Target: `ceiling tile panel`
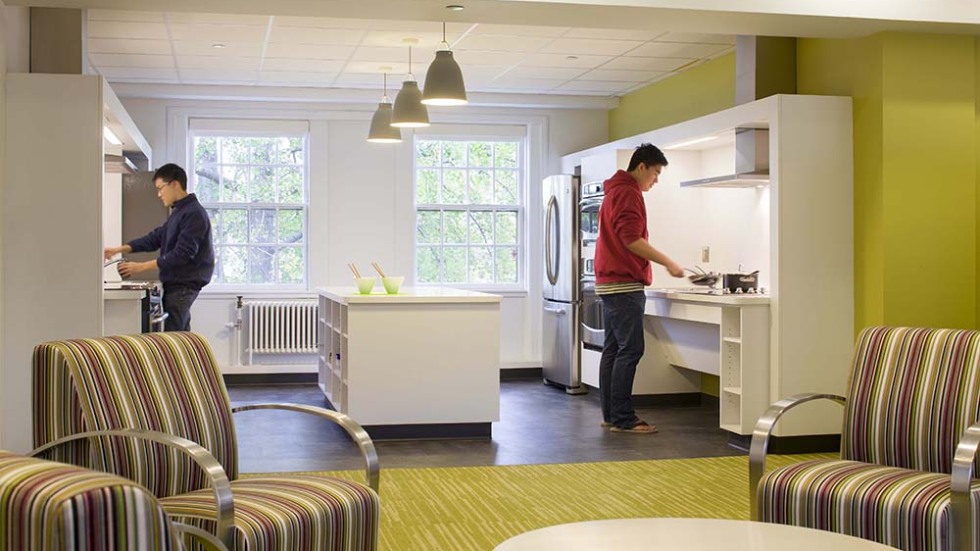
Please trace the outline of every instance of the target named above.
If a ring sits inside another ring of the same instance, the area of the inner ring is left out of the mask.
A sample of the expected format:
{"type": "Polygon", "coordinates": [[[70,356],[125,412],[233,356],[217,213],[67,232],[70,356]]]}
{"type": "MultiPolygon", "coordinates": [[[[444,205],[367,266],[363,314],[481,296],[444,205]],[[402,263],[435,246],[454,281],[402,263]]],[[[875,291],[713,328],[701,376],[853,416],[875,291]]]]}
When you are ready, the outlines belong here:
{"type": "Polygon", "coordinates": [[[731,46],[722,44],[701,44],[670,42],[661,42],[657,41],[644,44],[626,54],[627,56],[648,57],[702,58],[714,56],[732,48],[731,46]]]}
{"type": "Polygon", "coordinates": [[[167,18],[170,23],[201,24],[230,25],[266,26],[270,17],[266,15],[226,14],[193,13],[187,12],[167,12],[167,18]]]}
{"type": "Polygon", "coordinates": [[[258,78],[259,70],[210,69],[180,69],[180,75],[181,81],[185,83],[228,84],[238,84],[255,82],[258,78]]]}
{"type": "MultiPolygon", "coordinates": [[[[519,63],[525,58],[526,54],[518,52],[500,52],[468,50],[462,50],[458,51],[454,51],[454,58],[461,67],[468,65],[510,66],[519,63]]],[[[426,67],[431,60],[432,58],[426,59],[426,67]]]]}
{"type": "Polygon", "coordinates": [[[103,54],[89,53],[89,59],[94,65],[100,68],[106,67],[157,68],[173,68],[175,63],[172,55],[144,55],[122,54],[103,54]]]}
{"type": "Polygon", "coordinates": [[[647,41],[656,39],[661,36],[666,34],[666,31],[648,30],[604,29],[586,28],[573,28],[562,34],[563,38],[584,39],[601,39],[630,40],[647,41]]]}
{"type": "Polygon", "coordinates": [[[667,71],[672,71],[697,60],[688,58],[666,58],[644,57],[619,57],[602,66],[601,69],[630,70],[667,71]]]}
{"type": "Polygon", "coordinates": [[[119,67],[108,67],[104,68],[99,68],[99,72],[109,79],[132,79],[170,81],[176,81],[177,77],[177,71],[173,68],[141,68],[119,67]]]}
{"type": "Polygon", "coordinates": [[[518,90],[522,89],[530,91],[541,92],[550,90],[564,83],[566,79],[547,79],[525,78],[509,78],[505,75],[489,83],[486,88],[491,90],[496,89],[505,88],[509,90],[518,90]]]}
{"type": "Polygon", "coordinates": [[[527,57],[522,64],[525,66],[548,67],[572,67],[589,69],[597,67],[615,58],[611,56],[581,55],[545,54],[535,54],[527,57]]]}
{"type": "MultiPolygon", "coordinates": [[[[399,83],[408,70],[408,65],[407,60],[400,62],[389,62],[385,63],[370,61],[349,61],[343,69],[344,73],[374,74],[379,75],[379,80],[382,73],[381,68],[383,66],[390,67],[389,78],[389,82],[399,81],[399,83]]],[[[413,64],[413,68],[417,71],[427,69],[420,64],[413,64]]]]}
{"type": "Polygon", "coordinates": [[[633,82],[637,83],[646,82],[668,73],[665,71],[647,71],[625,70],[597,69],[579,76],[576,80],[601,81],[610,81],[633,82]]]}
{"type": "Polygon", "coordinates": [[[119,21],[89,21],[87,25],[87,37],[92,38],[144,39],[159,39],[164,40],[168,39],[166,25],[162,23],[119,21]]]}
{"type": "Polygon", "coordinates": [[[253,43],[227,42],[222,42],[223,48],[214,48],[214,42],[186,41],[174,41],[174,52],[179,56],[192,56],[196,55],[205,56],[218,56],[230,58],[239,57],[260,57],[262,54],[262,43],[257,42],[253,43]]]}
{"type": "MultiPolygon", "coordinates": [[[[344,60],[349,58],[354,49],[352,46],[340,46],[336,45],[326,46],[322,45],[298,44],[270,43],[265,52],[266,57],[285,58],[322,59],[344,60]]],[[[407,57],[407,48],[405,54],[407,57]]]]}
{"type": "MultiPolygon", "coordinates": [[[[362,73],[345,73],[338,76],[334,86],[347,87],[370,88],[377,88],[378,92],[378,99],[380,102],[382,83],[382,75],[379,73],[372,74],[362,73]]],[[[394,78],[389,74],[388,81],[388,91],[389,99],[393,101],[396,94],[401,85],[400,78],[394,78]]]]}
{"type": "Polygon", "coordinates": [[[275,25],[270,35],[270,42],[276,43],[299,44],[332,45],[340,45],[355,46],[359,44],[365,34],[365,30],[359,29],[325,28],[305,27],[288,27],[275,25]]]}
{"type": "Polygon", "coordinates": [[[372,28],[374,21],[361,19],[327,18],[311,17],[288,16],[275,16],[275,26],[292,27],[323,28],[330,29],[357,29],[364,30],[372,28]]]}
{"type": "MultiPolygon", "coordinates": [[[[431,33],[437,33],[441,35],[442,31],[442,23],[433,21],[416,21],[388,20],[380,19],[373,22],[371,29],[378,31],[390,31],[399,33],[403,37],[414,37],[418,34],[431,33]]],[[[457,36],[466,31],[473,26],[472,24],[447,22],[446,26],[447,36],[457,36]]]]}
{"type": "Polygon", "coordinates": [[[528,67],[520,66],[512,69],[503,76],[506,78],[531,78],[558,79],[567,80],[576,78],[583,73],[585,69],[574,68],[542,67],[528,67]]]}
{"type": "Polygon", "coordinates": [[[164,20],[163,13],[154,12],[119,10],[88,9],[86,13],[89,22],[96,21],[121,21],[162,23],[164,20]]]}
{"type": "Polygon", "coordinates": [[[257,57],[237,57],[215,56],[178,56],[177,60],[178,66],[182,71],[185,69],[220,69],[243,70],[256,70],[260,68],[261,59],[257,57]]]}
{"type": "Polygon", "coordinates": [[[642,44],[640,41],[618,40],[598,40],[592,39],[558,38],[541,51],[544,53],[577,54],[594,55],[622,55],[642,44]]]}
{"type": "Polygon", "coordinates": [[[169,41],[165,40],[112,39],[102,38],[90,38],[88,41],[88,53],[140,54],[171,55],[172,51],[169,41]]]}
{"type": "MultiPolygon", "coordinates": [[[[369,31],[363,38],[362,45],[370,47],[404,47],[407,55],[408,45],[403,42],[405,38],[409,37],[417,39],[420,42],[412,47],[413,52],[428,53],[432,53],[442,43],[442,36],[441,32],[421,33],[417,32],[407,35],[403,32],[393,31],[369,31]]],[[[458,35],[454,36],[447,33],[447,40],[452,41],[457,39],[458,35]]]]}
{"type": "MultiPolygon", "coordinates": [[[[380,65],[396,62],[408,62],[408,47],[373,47],[361,46],[356,49],[350,58],[353,61],[367,61],[374,62],[380,65]]],[[[413,50],[413,61],[418,58],[413,50]]]]}
{"type": "Polygon", "coordinates": [[[477,50],[523,52],[536,52],[550,43],[554,38],[527,36],[499,35],[482,34],[471,34],[452,44],[454,50],[477,50]]]}
{"type": "Polygon", "coordinates": [[[570,29],[566,27],[534,26],[514,25],[489,24],[480,23],[470,32],[473,34],[493,34],[502,35],[525,36],[550,37],[559,37],[570,29]]]}
{"type": "Polygon", "coordinates": [[[345,65],[345,61],[341,60],[325,60],[293,58],[265,58],[261,66],[263,70],[290,72],[315,72],[336,73],[342,70],[345,65]]]}
{"type": "Polygon", "coordinates": [[[302,72],[262,71],[259,79],[260,83],[288,85],[326,86],[331,85],[336,77],[336,73],[302,72]]]}
{"type": "Polygon", "coordinates": [[[195,40],[209,40],[213,42],[260,42],[264,41],[267,30],[266,26],[223,25],[209,24],[170,24],[170,31],[171,37],[174,41],[195,40]]]}

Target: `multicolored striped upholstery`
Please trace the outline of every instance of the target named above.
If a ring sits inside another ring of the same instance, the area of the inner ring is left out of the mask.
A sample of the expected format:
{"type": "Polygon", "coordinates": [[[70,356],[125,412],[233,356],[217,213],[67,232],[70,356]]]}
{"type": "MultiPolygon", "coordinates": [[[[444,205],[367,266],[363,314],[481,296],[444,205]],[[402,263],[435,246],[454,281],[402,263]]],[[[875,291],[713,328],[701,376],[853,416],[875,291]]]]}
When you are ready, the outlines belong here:
{"type": "MultiPolygon", "coordinates": [[[[858,340],[847,397],[842,435],[841,459],[801,463],[767,472],[756,489],[761,520],[835,531],[877,541],[906,551],[949,550],[950,478],[954,449],[965,430],[980,418],[980,332],[963,330],[873,327],[863,330],[858,340]]],[[[974,482],[971,494],[974,542],[980,525],[980,483],[974,482]]]]}
{"type": "MultiPolygon", "coordinates": [[[[60,436],[83,431],[128,428],[154,430],[189,439],[209,450],[224,467],[231,482],[235,508],[235,536],[239,550],[376,550],[380,508],[378,495],[366,486],[333,478],[289,475],[238,480],[236,439],[229,399],[222,378],[206,339],[192,333],[169,332],[52,342],[36,346],[34,357],[34,394],[35,446],[40,446],[60,436]]],[[[72,460],[132,478],[152,490],[174,519],[208,529],[214,518],[213,495],[202,472],[184,456],[155,444],[116,441],[98,446],[96,452],[80,447],[68,452],[72,460]]]]}
{"type": "Polygon", "coordinates": [[[54,551],[111,551],[183,549],[166,515],[157,500],[149,491],[126,479],[66,464],[15,455],[0,450],[0,548],[8,550],[54,551]]]}

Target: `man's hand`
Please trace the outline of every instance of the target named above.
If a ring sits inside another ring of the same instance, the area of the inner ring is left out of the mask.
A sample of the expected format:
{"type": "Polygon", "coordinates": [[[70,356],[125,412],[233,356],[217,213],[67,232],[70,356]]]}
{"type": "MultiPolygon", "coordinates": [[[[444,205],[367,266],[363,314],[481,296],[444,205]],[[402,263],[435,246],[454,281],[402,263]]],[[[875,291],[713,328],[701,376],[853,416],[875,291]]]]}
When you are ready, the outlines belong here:
{"type": "Polygon", "coordinates": [[[674,262],[670,262],[665,266],[668,271],[670,275],[676,278],[680,278],[684,277],[684,272],[683,268],[674,262]]]}
{"type": "Polygon", "coordinates": [[[104,250],[104,259],[109,260],[117,254],[124,254],[133,251],[129,245],[123,245],[116,247],[106,247],[104,250]]]}
{"type": "Polygon", "coordinates": [[[125,262],[119,263],[117,268],[118,272],[124,279],[128,278],[137,273],[148,271],[156,267],[156,260],[145,262],[125,262]]]}

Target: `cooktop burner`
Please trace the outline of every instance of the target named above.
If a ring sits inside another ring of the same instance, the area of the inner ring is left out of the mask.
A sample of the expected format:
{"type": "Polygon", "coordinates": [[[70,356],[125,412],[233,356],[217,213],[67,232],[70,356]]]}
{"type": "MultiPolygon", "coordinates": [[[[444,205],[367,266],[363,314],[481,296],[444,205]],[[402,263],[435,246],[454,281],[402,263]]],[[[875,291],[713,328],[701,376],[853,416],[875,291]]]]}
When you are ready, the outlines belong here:
{"type": "Polygon", "coordinates": [[[750,294],[756,295],[761,294],[766,294],[765,288],[758,290],[753,289],[747,292],[739,292],[733,293],[726,289],[698,287],[693,287],[689,288],[683,288],[665,289],[666,291],[670,291],[680,293],[694,294],[711,295],[750,294]]]}

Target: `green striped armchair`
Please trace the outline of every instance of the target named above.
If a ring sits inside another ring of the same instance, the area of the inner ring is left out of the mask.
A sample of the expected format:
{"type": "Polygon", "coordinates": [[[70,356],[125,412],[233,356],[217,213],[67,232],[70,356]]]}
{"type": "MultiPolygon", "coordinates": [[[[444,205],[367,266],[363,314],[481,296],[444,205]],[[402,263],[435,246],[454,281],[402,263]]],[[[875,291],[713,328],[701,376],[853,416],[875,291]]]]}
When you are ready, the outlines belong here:
{"type": "Polygon", "coordinates": [[[775,403],[760,419],[753,435],[750,451],[750,499],[753,519],[839,532],[875,541],[907,551],[943,550],[962,551],[979,549],[977,535],[980,524],[980,481],[975,480],[980,428],[980,332],[964,330],[874,327],[863,330],[858,339],[846,397],[821,394],[798,395],[775,403]],[[765,472],[765,458],[770,433],[781,415],[798,404],[826,398],[844,405],[840,458],[803,462],[765,472]]]}
{"type": "Polygon", "coordinates": [[[55,551],[127,551],[137,549],[144,551],[167,551],[184,549],[179,531],[171,522],[153,494],[138,484],[120,477],[66,464],[17,455],[0,450],[0,548],[10,550],[55,551]]]}
{"type": "Polygon", "coordinates": [[[152,492],[172,519],[212,533],[234,551],[373,551],[377,548],[380,505],[378,494],[379,472],[376,451],[366,432],[349,417],[323,408],[294,404],[254,404],[232,409],[223,380],[206,339],[192,333],[171,332],[51,342],[36,346],[33,361],[34,441],[53,459],[106,471],[137,481],[152,492]],[[323,476],[297,474],[239,477],[235,428],[231,416],[238,411],[274,408],[316,415],[340,425],[358,446],[365,461],[367,484],[323,476]],[[224,499],[216,486],[214,474],[199,467],[185,451],[157,442],[85,435],[123,429],[154,431],[196,443],[216,459],[230,483],[230,498],[224,499]]]}

